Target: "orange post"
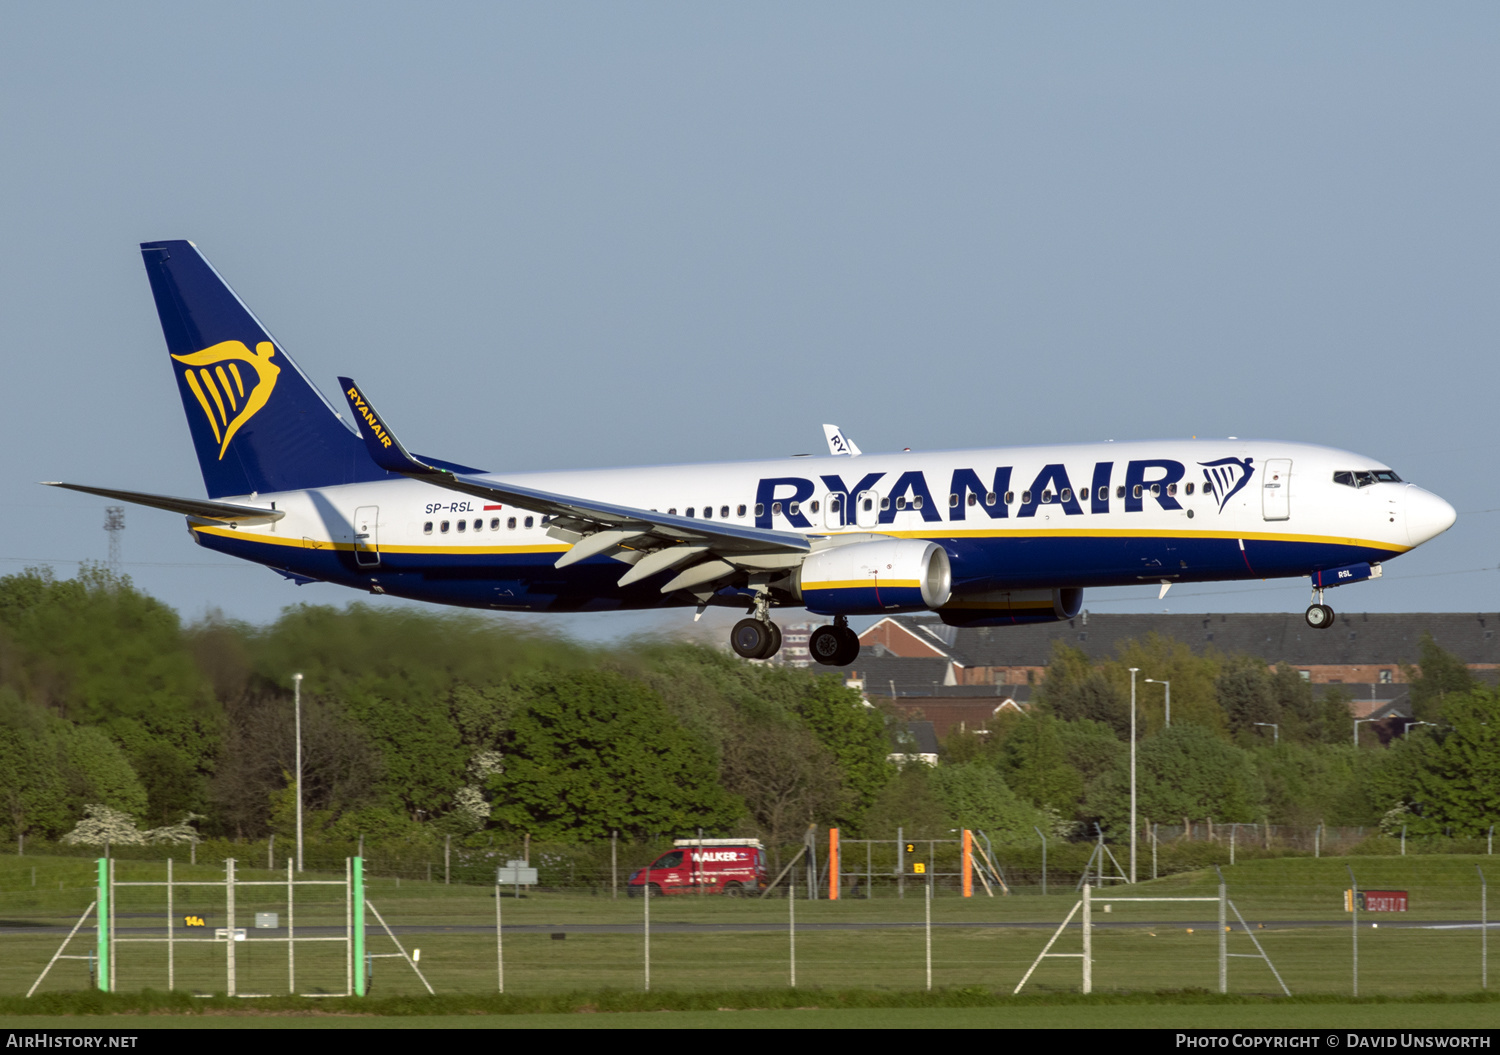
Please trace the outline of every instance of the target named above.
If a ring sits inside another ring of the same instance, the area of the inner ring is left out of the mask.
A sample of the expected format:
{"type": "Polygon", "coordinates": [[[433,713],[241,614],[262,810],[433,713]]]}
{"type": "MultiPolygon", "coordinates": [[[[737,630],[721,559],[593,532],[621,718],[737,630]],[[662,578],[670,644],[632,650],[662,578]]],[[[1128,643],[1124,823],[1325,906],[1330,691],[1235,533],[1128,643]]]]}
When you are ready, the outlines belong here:
{"type": "Polygon", "coordinates": [[[839,828],[830,828],[829,835],[828,870],[829,885],[828,896],[829,900],[838,900],[840,885],[839,879],[840,865],[839,828]]]}
{"type": "Polygon", "coordinates": [[[963,829],[962,840],[962,896],[967,898],[973,896],[973,843],[972,832],[968,829],[963,829]]]}

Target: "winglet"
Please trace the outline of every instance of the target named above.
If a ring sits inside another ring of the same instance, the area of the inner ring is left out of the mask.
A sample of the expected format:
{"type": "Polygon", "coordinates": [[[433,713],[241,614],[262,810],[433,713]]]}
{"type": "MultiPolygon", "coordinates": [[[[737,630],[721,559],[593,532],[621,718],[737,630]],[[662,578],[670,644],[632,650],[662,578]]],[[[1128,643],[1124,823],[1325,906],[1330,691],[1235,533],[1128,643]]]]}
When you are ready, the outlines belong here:
{"type": "Polygon", "coordinates": [[[858,456],[862,453],[855,444],[843,434],[839,426],[825,423],[823,427],[831,455],[838,456],[842,455],[853,456],[858,456]]]}
{"type": "Polygon", "coordinates": [[[351,409],[371,458],[380,468],[393,472],[423,475],[444,475],[444,471],[415,459],[386,426],[383,420],[352,379],[340,376],[341,389],[351,409]]]}

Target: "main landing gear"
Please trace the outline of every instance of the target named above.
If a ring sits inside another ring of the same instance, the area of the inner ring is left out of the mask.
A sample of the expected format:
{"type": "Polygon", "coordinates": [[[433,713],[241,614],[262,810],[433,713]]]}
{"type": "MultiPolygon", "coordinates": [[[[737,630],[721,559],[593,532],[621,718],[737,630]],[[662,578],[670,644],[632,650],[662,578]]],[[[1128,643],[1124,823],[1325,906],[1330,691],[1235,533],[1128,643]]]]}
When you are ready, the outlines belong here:
{"type": "Polygon", "coordinates": [[[1323,603],[1323,589],[1319,588],[1313,591],[1314,602],[1307,610],[1305,614],[1305,620],[1310,627],[1316,629],[1329,629],[1335,621],[1335,612],[1331,607],[1323,603]]]}
{"type": "Polygon", "coordinates": [[[756,595],[752,616],[736,623],[731,632],[730,639],[731,647],[737,655],[747,659],[769,659],[779,651],[782,643],[782,633],[778,626],[770,620],[768,596],[763,592],[756,595]]]}
{"type": "Polygon", "coordinates": [[[834,626],[822,626],[811,633],[808,644],[809,651],[813,659],[820,664],[834,666],[847,666],[857,658],[860,650],[860,643],[857,636],[847,625],[847,617],[837,615],[834,626]]]}

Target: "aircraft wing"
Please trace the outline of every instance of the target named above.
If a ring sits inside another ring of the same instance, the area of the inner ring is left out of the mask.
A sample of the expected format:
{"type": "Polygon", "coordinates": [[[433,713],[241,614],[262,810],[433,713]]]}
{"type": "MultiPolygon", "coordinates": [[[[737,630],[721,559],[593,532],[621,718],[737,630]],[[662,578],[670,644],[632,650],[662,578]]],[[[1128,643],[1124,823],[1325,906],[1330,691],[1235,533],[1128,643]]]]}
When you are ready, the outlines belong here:
{"type": "Polygon", "coordinates": [[[811,539],[796,533],[741,526],[572,497],[449,471],[424,463],[407,452],[352,379],[340,377],[340,382],[372,459],[383,469],[488,501],[516,505],[550,517],[554,536],[575,542],[573,548],[558,560],[558,567],[626,546],[629,550],[618,557],[634,566],[621,578],[621,586],[682,564],[694,563],[663,587],[663,592],[700,586],[748,568],[768,569],[794,566],[814,548],[811,539]]]}
{"type": "Polygon", "coordinates": [[[209,500],[184,498],[102,488],[52,481],[46,481],[43,485],[54,486],[173,512],[204,520],[232,523],[260,523],[278,521],[286,515],[284,511],[261,507],[241,505],[209,500]]]}

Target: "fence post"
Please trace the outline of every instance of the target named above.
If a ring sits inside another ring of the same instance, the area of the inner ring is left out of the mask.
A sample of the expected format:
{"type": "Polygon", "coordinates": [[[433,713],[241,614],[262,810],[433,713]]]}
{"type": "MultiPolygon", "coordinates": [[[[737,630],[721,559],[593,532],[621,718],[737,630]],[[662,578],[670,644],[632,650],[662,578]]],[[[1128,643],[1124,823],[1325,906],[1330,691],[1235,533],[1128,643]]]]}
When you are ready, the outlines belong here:
{"type": "Polygon", "coordinates": [[[1481,884],[1481,989],[1487,989],[1487,936],[1488,932],[1487,917],[1487,882],[1481,868],[1476,865],[1481,884]]]}
{"type": "Polygon", "coordinates": [[[237,984],[236,973],[235,912],[235,858],[228,858],[225,863],[226,871],[227,959],[227,994],[232,997],[236,995],[237,984]]]}
{"type": "Polygon", "coordinates": [[[362,998],[366,993],[365,954],[365,899],[363,865],[363,858],[358,856],[352,859],[351,882],[352,886],[354,994],[362,998]]]}
{"type": "Polygon", "coordinates": [[[1082,888],[1083,895],[1082,908],[1082,990],[1085,995],[1092,992],[1092,964],[1091,921],[1092,917],[1091,896],[1092,887],[1085,883],[1082,888]]]}
{"type": "Polygon", "coordinates": [[[1358,919],[1359,903],[1357,882],[1351,868],[1346,865],[1346,869],[1349,873],[1351,881],[1350,900],[1350,908],[1352,920],[1352,960],[1353,964],[1352,995],[1358,997],[1358,919]]]}
{"type": "Polygon", "coordinates": [[[904,857],[905,853],[903,827],[897,826],[897,854],[896,858],[897,872],[898,899],[904,899],[904,884],[905,866],[904,857]]]}
{"type": "Polygon", "coordinates": [[[97,903],[98,907],[96,945],[98,968],[96,979],[97,988],[104,992],[110,991],[108,970],[110,921],[112,906],[109,901],[108,866],[108,858],[99,858],[96,863],[97,869],[97,903]]]}
{"type": "Polygon", "coordinates": [[[1218,891],[1218,922],[1219,966],[1219,992],[1223,994],[1227,993],[1227,941],[1228,931],[1226,907],[1227,903],[1227,888],[1221,873],[1218,891]]]}
{"type": "Polygon", "coordinates": [[[962,896],[967,899],[973,896],[973,847],[971,830],[964,828],[962,832],[962,861],[961,865],[962,879],[962,896]]]}
{"type": "Polygon", "coordinates": [[[1038,835],[1041,840],[1042,846],[1042,893],[1045,897],[1047,893],[1047,840],[1045,835],[1038,826],[1033,826],[1038,835]]]}
{"type": "Polygon", "coordinates": [[[828,876],[828,900],[838,900],[840,895],[840,880],[841,859],[840,830],[835,827],[829,829],[828,876]]]}

